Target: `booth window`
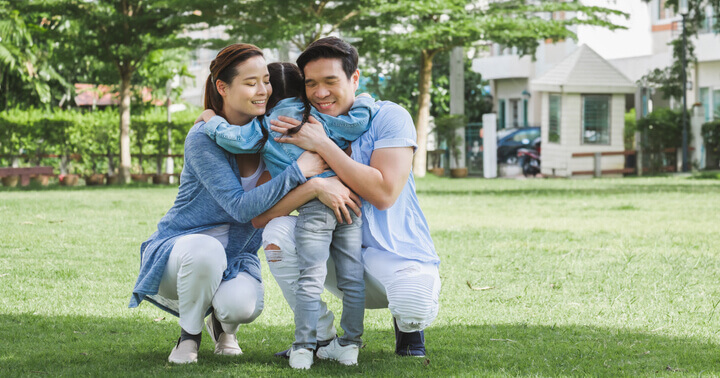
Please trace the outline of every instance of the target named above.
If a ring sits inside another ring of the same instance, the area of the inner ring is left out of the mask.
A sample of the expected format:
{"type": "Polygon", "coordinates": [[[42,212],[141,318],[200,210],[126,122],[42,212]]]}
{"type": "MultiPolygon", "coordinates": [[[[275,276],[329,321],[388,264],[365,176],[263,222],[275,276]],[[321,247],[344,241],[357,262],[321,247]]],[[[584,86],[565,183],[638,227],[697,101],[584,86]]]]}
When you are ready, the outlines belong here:
{"type": "Polygon", "coordinates": [[[549,97],[549,142],[560,143],[560,125],[561,103],[561,96],[556,94],[551,94],[549,97]]]}
{"type": "Polygon", "coordinates": [[[582,144],[602,144],[606,145],[610,144],[610,95],[583,95],[582,121],[582,144]]]}

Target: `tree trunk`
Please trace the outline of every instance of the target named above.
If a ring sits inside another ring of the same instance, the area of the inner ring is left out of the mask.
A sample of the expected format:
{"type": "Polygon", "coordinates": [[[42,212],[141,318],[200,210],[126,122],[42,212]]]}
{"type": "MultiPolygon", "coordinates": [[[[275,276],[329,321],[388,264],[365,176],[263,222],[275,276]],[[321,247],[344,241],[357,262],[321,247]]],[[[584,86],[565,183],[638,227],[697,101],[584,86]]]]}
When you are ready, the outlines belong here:
{"type": "Polygon", "coordinates": [[[432,80],[432,68],[434,55],[438,52],[435,50],[423,50],[421,58],[421,66],[419,82],[419,102],[418,111],[416,119],[417,141],[418,147],[414,156],[413,167],[413,174],[417,177],[424,177],[426,173],[427,143],[428,127],[430,112],[430,87],[432,80]]]}
{"type": "Polygon", "coordinates": [[[120,153],[119,182],[126,184],[130,182],[130,170],[131,162],[129,129],[130,131],[130,117],[131,95],[130,86],[131,72],[128,70],[121,73],[122,80],[121,85],[121,101],[119,111],[120,109],[120,153]]]}

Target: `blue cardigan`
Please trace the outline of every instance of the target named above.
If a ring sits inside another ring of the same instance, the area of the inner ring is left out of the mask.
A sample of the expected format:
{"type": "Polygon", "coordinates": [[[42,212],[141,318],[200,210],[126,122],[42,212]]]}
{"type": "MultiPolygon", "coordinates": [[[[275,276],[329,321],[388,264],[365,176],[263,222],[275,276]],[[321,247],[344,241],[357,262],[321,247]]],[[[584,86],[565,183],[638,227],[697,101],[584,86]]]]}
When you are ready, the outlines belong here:
{"type": "Polygon", "coordinates": [[[245,193],[240,182],[240,174],[234,155],[226,152],[200,130],[203,121],[192,127],[185,140],[184,168],[181,174],[179,190],[174,205],[158,223],[158,229],[140,246],[141,261],[139,275],[128,307],[136,307],[145,299],[176,315],[176,311],[165,304],[157,301],[152,296],[156,294],[170,253],[176,240],[182,236],[199,232],[225,224],[230,225],[226,254],[228,263],[222,280],[231,280],[240,272],[246,272],[261,281],[260,264],[257,252],[261,243],[262,230],[255,229],[251,223],[252,219],[272,207],[292,189],[306,181],[296,162],[289,166],[279,175],[267,183],[245,193]]]}

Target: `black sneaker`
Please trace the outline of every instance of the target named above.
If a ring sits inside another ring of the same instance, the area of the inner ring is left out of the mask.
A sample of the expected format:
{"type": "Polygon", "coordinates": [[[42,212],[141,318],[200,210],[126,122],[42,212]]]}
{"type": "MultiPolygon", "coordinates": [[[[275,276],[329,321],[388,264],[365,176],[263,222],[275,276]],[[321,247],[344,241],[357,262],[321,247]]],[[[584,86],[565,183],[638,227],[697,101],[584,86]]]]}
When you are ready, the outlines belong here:
{"type": "MultiPolygon", "coordinates": [[[[282,358],[289,359],[291,350],[292,350],[292,346],[291,348],[275,353],[274,356],[277,357],[282,358]]],[[[325,340],[321,340],[317,341],[317,347],[315,350],[315,354],[319,348],[330,344],[334,338],[333,339],[325,340]]]]}
{"type": "Polygon", "coordinates": [[[424,357],[426,356],[425,342],[424,335],[424,331],[419,331],[408,333],[400,331],[394,318],[393,320],[396,340],[396,346],[395,353],[401,356],[424,357]]]}

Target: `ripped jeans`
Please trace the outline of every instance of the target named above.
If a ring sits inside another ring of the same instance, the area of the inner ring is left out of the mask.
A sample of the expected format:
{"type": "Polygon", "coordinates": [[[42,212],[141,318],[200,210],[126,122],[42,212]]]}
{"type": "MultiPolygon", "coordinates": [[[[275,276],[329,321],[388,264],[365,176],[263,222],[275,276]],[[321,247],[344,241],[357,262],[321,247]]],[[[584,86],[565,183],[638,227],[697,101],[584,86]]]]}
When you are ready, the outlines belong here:
{"type": "MultiPolygon", "coordinates": [[[[365,288],[365,309],[388,308],[398,324],[398,328],[403,332],[412,332],[422,330],[429,326],[436,318],[439,310],[439,295],[441,287],[438,265],[406,259],[395,254],[369,247],[363,249],[363,256],[365,288]]],[[[288,304],[294,312],[296,304],[295,294],[299,272],[294,234],[296,216],[277,217],[269,222],[263,233],[263,246],[270,270],[281,289],[288,304]]],[[[317,330],[317,340],[328,340],[335,337],[334,316],[321,301],[317,330]]],[[[338,288],[334,263],[331,255],[327,265],[327,274],[324,287],[338,298],[343,298],[343,294],[338,288]]]]}

